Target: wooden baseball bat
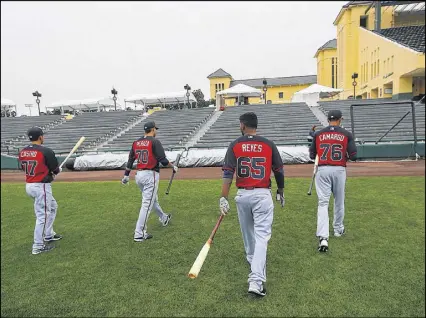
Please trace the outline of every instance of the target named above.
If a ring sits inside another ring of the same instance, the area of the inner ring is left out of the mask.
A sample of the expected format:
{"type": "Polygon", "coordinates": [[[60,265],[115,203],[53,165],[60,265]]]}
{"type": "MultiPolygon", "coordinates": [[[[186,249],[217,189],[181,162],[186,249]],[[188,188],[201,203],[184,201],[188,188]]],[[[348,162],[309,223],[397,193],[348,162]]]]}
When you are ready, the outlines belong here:
{"type": "Polygon", "coordinates": [[[61,164],[59,167],[59,168],[63,168],[62,167],[65,163],[71,156],[80,146],[83,142],[84,142],[85,138],[83,135],[75,145],[71,151],[61,164]]]}
{"type": "Polygon", "coordinates": [[[311,195],[314,181],[317,171],[318,167],[318,163],[319,159],[318,155],[316,155],[314,166],[313,174],[311,182],[307,195],[311,195]]]}
{"type": "MultiPolygon", "coordinates": [[[[172,175],[169,182],[167,189],[165,194],[168,195],[170,191],[171,186],[175,175],[175,171],[173,171],[172,175]]],[[[178,167],[179,162],[181,157],[181,154],[178,154],[176,158],[176,166],[178,167]]]]}
{"type": "Polygon", "coordinates": [[[188,274],[188,277],[194,279],[197,277],[205,260],[207,256],[215,235],[225,215],[221,214],[209,238],[199,253],[188,274]]]}

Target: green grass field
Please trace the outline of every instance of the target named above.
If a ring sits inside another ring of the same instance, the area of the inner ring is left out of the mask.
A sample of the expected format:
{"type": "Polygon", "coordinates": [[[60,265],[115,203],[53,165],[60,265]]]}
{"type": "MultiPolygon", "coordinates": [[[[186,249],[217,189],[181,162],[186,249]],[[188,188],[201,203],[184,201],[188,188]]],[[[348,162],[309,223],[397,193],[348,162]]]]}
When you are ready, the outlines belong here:
{"type": "Polygon", "coordinates": [[[24,184],[1,184],[1,316],[108,316],[112,317],[151,316],[246,316],[308,316],[425,317],[425,177],[379,177],[375,178],[350,178],[347,183],[346,214],[345,224],[348,234],[341,238],[330,238],[330,250],[328,254],[319,254],[316,250],[316,195],[307,197],[308,179],[286,179],[286,208],[276,207],[272,236],[268,251],[267,282],[268,296],[262,299],[255,299],[247,294],[247,277],[249,270],[243,254],[243,245],[234,203],[218,231],[212,248],[198,278],[191,281],[186,275],[201,248],[207,239],[218,217],[218,199],[221,181],[191,181],[175,180],[169,196],[163,195],[168,182],[161,182],[159,194],[160,203],[165,211],[173,214],[170,226],[162,227],[154,213],[149,217],[149,231],[155,238],[143,243],[133,243],[133,233],[140,206],[141,195],[133,180],[130,187],[122,187],[119,182],[57,183],[52,187],[59,206],[55,230],[65,237],[52,252],[38,255],[30,255],[35,221],[32,200],[26,196],[24,184]]]}

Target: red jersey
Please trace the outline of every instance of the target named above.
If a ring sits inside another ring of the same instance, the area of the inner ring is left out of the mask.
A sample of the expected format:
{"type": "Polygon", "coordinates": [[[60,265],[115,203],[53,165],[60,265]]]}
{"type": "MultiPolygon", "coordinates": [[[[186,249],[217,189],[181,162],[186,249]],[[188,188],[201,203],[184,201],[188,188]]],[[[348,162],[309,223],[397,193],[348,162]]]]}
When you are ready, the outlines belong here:
{"type": "Polygon", "coordinates": [[[19,153],[19,162],[21,169],[25,172],[26,176],[26,183],[49,183],[53,181],[53,173],[57,174],[59,171],[59,167],[57,159],[54,152],[49,148],[40,145],[32,144],[22,149],[19,153]]]}
{"type": "Polygon", "coordinates": [[[166,157],[165,152],[161,143],[158,139],[150,136],[145,136],[133,142],[132,147],[130,151],[127,166],[128,169],[132,169],[133,164],[136,159],[137,162],[136,169],[141,170],[153,170],[159,172],[159,163],[165,161],[166,157]]]}
{"type": "Polygon", "coordinates": [[[321,166],[327,165],[334,166],[341,166],[346,167],[346,165],[348,158],[354,160],[357,152],[355,142],[351,133],[345,129],[339,126],[329,126],[316,133],[310,148],[310,156],[313,160],[317,154],[319,158],[318,165],[321,166]]]}
{"type": "Polygon", "coordinates": [[[245,135],[240,137],[230,144],[227,151],[223,166],[224,172],[229,171],[233,174],[236,170],[236,186],[239,188],[271,188],[271,170],[277,171],[283,169],[283,162],[276,146],[273,142],[263,137],[255,135],[245,135]]]}

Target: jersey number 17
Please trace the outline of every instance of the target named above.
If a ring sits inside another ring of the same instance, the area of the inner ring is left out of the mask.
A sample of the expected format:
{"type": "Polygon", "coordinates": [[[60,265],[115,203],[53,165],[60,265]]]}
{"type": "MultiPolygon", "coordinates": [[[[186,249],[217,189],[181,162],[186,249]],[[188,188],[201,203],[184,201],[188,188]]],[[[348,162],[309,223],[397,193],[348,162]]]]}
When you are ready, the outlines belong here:
{"type": "Polygon", "coordinates": [[[33,160],[28,160],[30,161],[24,160],[22,161],[21,162],[21,166],[27,176],[34,176],[35,174],[35,169],[37,165],[37,161],[33,160]]]}

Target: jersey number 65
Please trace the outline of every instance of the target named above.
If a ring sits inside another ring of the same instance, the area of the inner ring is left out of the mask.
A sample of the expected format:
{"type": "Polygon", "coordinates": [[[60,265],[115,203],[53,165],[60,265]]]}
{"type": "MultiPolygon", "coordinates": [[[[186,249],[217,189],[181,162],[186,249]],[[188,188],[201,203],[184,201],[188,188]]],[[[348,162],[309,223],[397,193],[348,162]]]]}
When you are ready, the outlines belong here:
{"type": "Polygon", "coordinates": [[[251,158],[247,157],[239,157],[237,160],[237,176],[240,178],[244,178],[263,179],[265,176],[265,167],[259,164],[265,163],[267,159],[260,157],[255,157],[251,158]]]}

